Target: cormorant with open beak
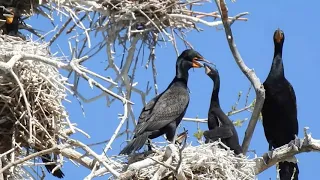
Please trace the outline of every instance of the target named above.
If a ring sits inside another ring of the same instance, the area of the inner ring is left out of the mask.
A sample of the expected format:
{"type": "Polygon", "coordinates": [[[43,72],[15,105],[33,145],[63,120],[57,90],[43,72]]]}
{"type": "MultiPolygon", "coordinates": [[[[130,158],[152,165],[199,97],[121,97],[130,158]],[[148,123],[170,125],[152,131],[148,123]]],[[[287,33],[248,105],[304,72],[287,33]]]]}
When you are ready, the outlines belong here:
{"type": "Polygon", "coordinates": [[[129,154],[142,148],[146,142],[148,138],[153,139],[165,134],[168,141],[173,142],[176,130],[186,112],[189,102],[189,93],[187,84],[189,75],[188,70],[193,67],[196,68],[204,67],[199,61],[204,61],[210,63],[203,58],[196,50],[189,49],[182,52],[178,58],[176,64],[176,74],[172,81],[166,90],[154,98],[143,108],[141,113],[139,117],[137,125],[134,131],[134,137],[120,153],[121,154],[129,154]]]}
{"type": "Polygon", "coordinates": [[[16,9],[12,7],[7,7],[9,8],[5,8],[10,11],[8,13],[4,13],[3,16],[4,16],[6,20],[5,27],[6,32],[4,33],[13,36],[17,35],[19,27],[20,20],[20,16],[16,10],[16,9]]]}

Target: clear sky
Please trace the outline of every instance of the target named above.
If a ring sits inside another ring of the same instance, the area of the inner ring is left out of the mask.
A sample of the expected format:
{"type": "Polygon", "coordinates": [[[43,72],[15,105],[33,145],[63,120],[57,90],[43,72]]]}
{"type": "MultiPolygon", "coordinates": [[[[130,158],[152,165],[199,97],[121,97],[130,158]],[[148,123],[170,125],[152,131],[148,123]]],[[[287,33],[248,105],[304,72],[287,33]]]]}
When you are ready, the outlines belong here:
{"type": "MultiPolygon", "coordinates": [[[[320,74],[319,67],[319,25],[317,19],[320,2],[316,1],[278,1],[274,0],[264,1],[250,1],[240,0],[236,3],[231,3],[227,1],[229,9],[229,15],[235,15],[241,12],[249,11],[248,22],[235,22],[232,28],[237,46],[245,62],[249,67],[254,69],[262,83],[269,73],[273,55],[273,33],[279,27],[285,32],[285,40],[283,54],[285,74],[295,89],[297,99],[299,126],[299,137],[303,137],[303,127],[308,126],[314,138],[320,138],[319,120],[316,114],[320,97],[318,78],[320,74]]],[[[246,93],[249,87],[249,83],[236,64],[230,51],[226,40],[224,31],[199,25],[205,30],[201,32],[192,32],[188,34],[188,39],[193,45],[204,57],[217,65],[221,78],[220,102],[224,111],[229,111],[236,100],[239,91],[246,93]]],[[[79,128],[91,135],[90,140],[80,134],[72,136],[88,144],[103,141],[109,139],[119,123],[117,116],[123,110],[120,102],[115,102],[110,108],[106,106],[106,99],[102,98],[92,103],[83,104],[86,114],[84,118],[79,104],[74,98],[68,97],[74,102],[65,104],[70,114],[71,121],[77,123],[79,128]]],[[[195,117],[206,118],[212,89],[212,82],[204,73],[204,69],[190,69],[189,87],[191,92],[191,100],[185,117],[195,117]]],[[[171,81],[175,73],[176,56],[171,44],[162,44],[156,48],[156,63],[158,74],[158,85],[161,93],[171,81]]],[[[314,171],[319,164],[320,156],[316,153],[304,153],[297,156],[299,161],[300,179],[315,179],[316,172],[314,171]]],[[[259,156],[267,151],[268,147],[263,131],[262,123],[258,121],[249,150],[255,150],[259,156]]],[[[66,180],[82,179],[90,173],[88,169],[76,166],[68,160],[63,167],[66,180]]],[[[108,71],[103,70],[107,65],[105,52],[104,50],[85,64],[88,68],[106,76],[110,75],[108,71]]],[[[139,81],[138,88],[145,89],[147,81],[153,82],[150,68],[146,70],[138,63],[139,68],[135,81],[139,81]]],[[[52,28],[48,21],[34,16],[29,22],[36,28],[47,31],[52,28]]],[[[92,91],[85,81],[81,81],[80,91],[88,97],[92,97],[99,94],[99,90],[95,87],[92,91]]],[[[53,45],[51,49],[53,52],[58,51],[57,44],[61,47],[64,53],[68,54],[67,38],[64,34],[53,45]]],[[[119,150],[124,147],[124,137],[118,139],[114,142],[108,155],[118,154],[119,150]]],[[[258,175],[258,179],[276,179],[275,166],[258,175]]],[[[193,141],[193,145],[197,144],[192,136],[196,129],[196,123],[183,123],[182,126],[188,128],[190,137],[188,140],[193,141]]],[[[135,94],[132,99],[135,103],[133,107],[136,118],[141,111],[142,105],[140,100],[135,94]]],[[[204,6],[197,9],[208,13],[216,10],[215,3],[208,3],[204,6]]],[[[247,124],[247,120],[242,127],[237,128],[240,140],[242,142],[247,124]]],[[[232,120],[242,119],[248,116],[248,112],[235,116],[231,116],[232,120]]],[[[99,155],[102,151],[103,146],[94,146],[93,148],[99,155]]],[[[154,95],[153,89],[147,98],[148,102],[154,95]]],[[[120,65],[121,57],[119,51],[116,61],[120,65]]],[[[185,47],[180,42],[179,51],[183,51],[185,47]]],[[[57,179],[49,174],[46,179],[52,180],[57,179]]],[[[254,99],[254,92],[250,92],[250,100],[254,99]]],[[[243,99],[237,107],[243,107],[243,99]]],[[[200,126],[204,130],[208,127],[204,124],[200,126]]],[[[93,43],[100,39],[92,37],[93,43]]],[[[143,65],[147,61],[145,57],[143,65]]],[[[250,157],[254,155],[249,153],[250,157]]]]}

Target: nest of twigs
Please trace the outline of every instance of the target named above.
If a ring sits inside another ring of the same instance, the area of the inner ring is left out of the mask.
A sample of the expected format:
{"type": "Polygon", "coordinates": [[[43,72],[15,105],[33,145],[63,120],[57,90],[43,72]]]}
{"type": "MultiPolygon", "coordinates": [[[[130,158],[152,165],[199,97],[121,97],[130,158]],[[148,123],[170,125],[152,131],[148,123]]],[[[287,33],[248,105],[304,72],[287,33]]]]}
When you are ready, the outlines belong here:
{"type": "Polygon", "coordinates": [[[191,11],[186,7],[194,3],[178,0],[109,0],[104,2],[103,6],[107,8],[106,12],[110,15],[109,20],[124,28],[128,28],[142,31],[151,30],[157,30],[161,32],[168,27],[181,28],[194,27],[194,23],[191,22],[185,19],[181,19],[182,16],[191,16],[191,11]]]}
{"type": "MultiPolygon", "coordinates": [[[[67,136],[65,131],[68,115],[62,103],[66,96],[65,87],[66,79],[60,75],[59,71],[54,67],[43,62],[29,58],[25,58],[15,62],[11,73],[4,70],[0,69],[0,123],[1,127],[0,132],[0,153],[3,153],[11,149],[15,149],[15,157],[19,156],[23,149],[31,149],[38,151],[55,146],[67,136]]],[[[0,61],[1,65],[6,62],[15,60],[12,57],[25,53],[31,54],[58,60],[50,55],[46,44],[33,42],[21,41],[14,37],[3,35],[0,38],[0,61]]]]}
{"type": "MultiPolygon", "coordinates": [[[[236,156],[233,151],[226,150],[219,145],[226,146],[217,141],[212,143],[195,146],[188,145],[180,150],[167,146],[165,152],[160,150],[143,158],[142,159],[141,154],[131,157],[130,156],[129,165],[124,167],[125,171],[122,172],[122,179],[128,179],[129,177],[135,179],[150,179],[155,176],[161,179],[173,179],[179,175],[179,171],[183,172],[185,179],[229,180],[251,180],[255,179],[255,170],[254,172],[255,162],[252,160],[248,159],[242,155],[236,156]],[[134,160],[134,163],[130,163],[131,159],[140,159],[138,161],[134,160]],[[177,167],[181,168],[178,172],[177,167]],[[147,164],[147,166],[141,165],[143,164],[147,164]]],[[[118,168],[120,159],[114,161],[118,168]]]]}

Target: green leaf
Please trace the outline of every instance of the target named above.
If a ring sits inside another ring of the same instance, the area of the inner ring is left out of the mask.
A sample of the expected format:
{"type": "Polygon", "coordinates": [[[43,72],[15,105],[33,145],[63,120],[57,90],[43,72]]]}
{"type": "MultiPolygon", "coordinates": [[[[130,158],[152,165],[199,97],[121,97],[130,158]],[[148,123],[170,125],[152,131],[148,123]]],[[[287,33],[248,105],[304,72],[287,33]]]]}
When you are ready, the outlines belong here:
{"type": "Polygon", "coordinates": [[[242,123],[246,120],[237,119],[237,120],[233,122],[234,126],[239,127],[240,127],[244,124],[242,123]]]}
{"type": "Polygon", "coordinates": [[[203,131],[199,129],[199,130],[192,135],[195,137],[199,140],[202,138],[203,134],[204,131],[203,131]]]}

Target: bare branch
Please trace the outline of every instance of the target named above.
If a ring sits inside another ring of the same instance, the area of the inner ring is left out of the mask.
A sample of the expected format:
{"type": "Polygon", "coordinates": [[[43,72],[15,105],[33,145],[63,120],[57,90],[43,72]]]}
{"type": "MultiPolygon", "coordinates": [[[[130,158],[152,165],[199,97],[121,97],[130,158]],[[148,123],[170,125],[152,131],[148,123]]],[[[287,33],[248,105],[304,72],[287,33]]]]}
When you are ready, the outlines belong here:
{"type": "Polygon", "coordinates": [[[226,36],[229,46],[230,49],[233,55],[236,62],[241,70],[246,76],[253,86],[255,90],[256,94],[256,101],[254,109],[248,125],[242,145],[243,153],[246,154],[256,125],[258,119],[264,102],[265,96],[265,91],[259,79],[254,72],[254,70],[247,67],[247,66],[243,60],[236,46],[230,25],[232,25],[231,24],[228,19],[228,10],[224,0],[215,0],[217,6],[219,10],[220,15],[222,16],[222,20],[225,31],[226,36]]]}
{"type": "MultiPolygon", "coordinates": [[[[305,152],[320,152],[320,140],[313,139],[310,134],[305,133],[305,134],[305,137],[301,139],[296,139],[292,141],[288,144],[282,146],[274,150],[270,153],[266,153],[262,155],[262,157],[255,158],[254,160],[256,163],[255,169],[255,173],[258,174],[279,162],[287,160],[297,154],[305,152]],[[269,154],[272,154],[272,157],[269,157],[269,154]],[[265,161],[265,160],[267,160],[267,165],[265,161]]],[[[305,128],[305,131],[306,133],[306,130],[309,128],[305,128]]]]}

